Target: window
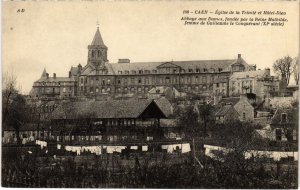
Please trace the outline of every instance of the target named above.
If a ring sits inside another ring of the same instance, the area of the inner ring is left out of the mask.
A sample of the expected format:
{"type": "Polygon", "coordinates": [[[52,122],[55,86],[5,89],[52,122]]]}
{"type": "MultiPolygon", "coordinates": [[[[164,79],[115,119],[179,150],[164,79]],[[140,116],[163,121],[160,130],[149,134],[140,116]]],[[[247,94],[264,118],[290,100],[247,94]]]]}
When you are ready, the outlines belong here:
{"type": "Polygon", "coordinates": [[[81,78],[81,83],[83,83],[83,78],[81,78]]]}
{"type": "Polygon", "coordinates": [[[96,77],[96,81],[99,81],[99,79],[100,78],[96,77]]]}
{"type": "Polygon", "coordinates": [[[111,89],[109,88],[107,88],[107,92],[110,92],[111,89]]]}
{"type": "Polygon", "coordinates": [[[90,92],[93,93],[93,87],[90,87],[90,92]]]}
{"type": "Polygon", "coordinates": [[[121,84],[121,80],[119,78],[118,80],[118,84],[121,84]]]}
{"type": "Polygon", "coordinates": [[[220,71],[218,72],[222,72],[222,68],[217,69],[220,71]]]}
{"type": "Polygon", "coordinates": [[[102,83],[102,85],[105,85],[105,80],[103,78],[102,83]]]}
{"type": "Polygon", "coordinates": [[[152,70],[152,73],[156,74],[157,72],[157,70],[152,70]]]}
{"type": "Polygon", "coordinates": [[[207,69],[205,68],[202,70],[205,72],[207,72],[207,69]]]}
{"type": "Polygon", "coordinates": [[[282,139],[282,133],[281,129],[277,129],[275,130],[276,136],[276,140],[277,140],[281,141],[282,139]]]}
{"type": "Polygon", "coordinates": [[[130,71],[133,73],[131,74],[136,74],[136,71],[134,70],[130,71]]]}
{"type": "Polygon", "coordinates": [[[166,77],[166,83],[170,83],[170,77],[166,77]]]}
{"type": "Polygon", "coordinates": [[[118,74],[122,74],[122,71],[118,71],[118,74]]]}
{"type": "Polygon", "coordinates": [[[287,121],[287,114],[286,113],[282,113],[281,116],[281,122],[286,123],[287,121]]]}
{"type": "Polygon", "coordinates": [[[243,113],[243,120],[247,119],[246,118],[246,115],[244,111],[243,113]]]}
{"type": "Polygon", "coordinates": [[[207,80],[206,76],[203,76],[202,78],[202,82],[205,83],[207,82],[207,80]]]}
{"type": "Polygon", "coordinates": [[[142,83],[142,79],[139,78],[138,81],[139,84],[142,83]]]}
{"type": "Polygon", "coordinates": [[[196,72],[199,73],[200,71],[200,69],[196,69],[196,72]]]}
{"type": "Polygon", "coordinates": [[[216,87],[219,87],[219,83],[216,83],[216,87]]]}
{"type": "Polygon", "coordinates": [[[129,74],[129,71],[127,70],[126,69],[125,74],[129,74]]]}
{"type": "Polygon", "coordinates": [[[134,84],[135,83],[135,79],[133,78],[131,78],[131,84],[134,84]]]}
{"type": "Polygon", "coordinates": [[[107,83],[108,84],[110,84],[110,80],[108,78],[107,83]]]}
{"type": "Polygon", "coordinates": [[[63,92],[66,92],[66,88],[63,88],[63,92]]]}
{"type": "Polygon", "coordinates": [[[193,72],[193,69],[188,69],[189,72],[193,72]]]}
{"type": "Polygon", "coordinates": [[[142,92],[141,91],[141,87],[138,88],[138,93],[142,92]]]}
{"type": "Polygon", "coordinates": [[[144,72],[141,70],[139,70],[139,74],[142,74],[144,72]]]}
{"type": "Polygon", "coordinates": [[[97,94],[99,91],[98,86],[96,89],[97,94]]]}

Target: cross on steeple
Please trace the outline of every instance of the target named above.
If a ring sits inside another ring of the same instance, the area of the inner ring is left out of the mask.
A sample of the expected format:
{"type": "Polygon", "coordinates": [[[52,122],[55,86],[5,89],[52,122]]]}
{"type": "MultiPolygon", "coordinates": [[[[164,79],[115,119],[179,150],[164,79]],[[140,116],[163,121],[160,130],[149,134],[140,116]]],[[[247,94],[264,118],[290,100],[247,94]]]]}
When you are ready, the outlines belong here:
{"type": "Polygon", "coordinates": [[[99,23],[98,19],[96,23],[97,27],[98,29],[99,27],[99,23]]]}

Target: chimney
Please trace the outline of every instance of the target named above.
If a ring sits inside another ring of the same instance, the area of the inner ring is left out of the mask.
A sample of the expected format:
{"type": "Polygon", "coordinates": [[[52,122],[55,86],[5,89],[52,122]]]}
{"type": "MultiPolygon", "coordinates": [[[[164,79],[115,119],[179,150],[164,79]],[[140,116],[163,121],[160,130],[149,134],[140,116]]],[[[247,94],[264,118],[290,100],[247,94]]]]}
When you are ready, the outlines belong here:
{"type": "Polygon", "coordinates": [[[56,79],[56,73],[53,73],[53,78],[56,79]]]}
{"type": "Polygon", "coordinates": [[[270,68],[267,67],[265,70],[266,70],[266,73],[269,77],[270,75],[270,68]]]}
{"type": "Polygon", "coordinates": [[[78,74],[81,74],[82,67],[80,63],[78,66],[78,74]]]}
{"type": "Polygon", "coordinates": [[[120,59],[119,58],[118,63],[130,63],[130,59],[120,59]]]}
{"type": "Polygon", "coordinates": [[[71,71],[69,71],[69,78],[71,78],[71,71]]]}
{"type": "Polygon", "coordinates": [[[49,73],[46,73],[46,78],[49,79],[49,73]]]}

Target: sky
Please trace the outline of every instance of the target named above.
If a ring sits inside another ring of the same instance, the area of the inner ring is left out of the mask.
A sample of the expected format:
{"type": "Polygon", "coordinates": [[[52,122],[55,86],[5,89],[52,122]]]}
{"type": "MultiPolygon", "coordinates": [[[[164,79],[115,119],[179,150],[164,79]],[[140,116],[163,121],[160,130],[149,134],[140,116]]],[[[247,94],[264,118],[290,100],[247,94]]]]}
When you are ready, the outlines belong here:
{"type": "Polygon", "coordinates": [[[272,68],[273,61],[287,55],[294,57],[298,56],[299,50],[299,2],[247,2],[231,1],[227,2],[201,1],[164,1],[160,0],[150,1],[123,1],[119,0],[102,1],[19,1],[7,1],[3,3],[2,32],[2,70],[4,77],[7,72],[13,72],[17,77],[22,93],[28,94],[34,81],[40,78],[44,67],[51,76],[55,73],[59,76],[68,76],[68,72],[71,66],[86,65],[87,59],[87,47],[92,41],[98,23],[103,40],[108,49],[108,58],[110,63],[116,63],[119,58],[128,58],[133,62],[170,61],[190,60],[235,59],[239,53],[248,64],[256,64],[258,68],[263,69],[267,67],[272,68]],[[288,22],[282,27],[256,27],[234,26],[185,26],[181,20],[183,16],[183,10],[206,10],[213,11],[218,10],[254,10],[285,11],[288,22]],[[25,12],[17,12],[24,8],[25,12]]]}

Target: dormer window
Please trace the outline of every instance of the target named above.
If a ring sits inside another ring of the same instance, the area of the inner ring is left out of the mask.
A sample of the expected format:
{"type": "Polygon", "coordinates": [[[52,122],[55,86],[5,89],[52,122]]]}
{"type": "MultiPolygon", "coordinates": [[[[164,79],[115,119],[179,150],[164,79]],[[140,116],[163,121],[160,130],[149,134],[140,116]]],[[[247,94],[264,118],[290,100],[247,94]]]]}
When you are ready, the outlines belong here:
{"type": "Polygon", "coordinates": [[[287,113],[282,113],[281,116],[281,122],[286,123],[287,121],[287,113]]]}
{"type": "Polygon", "coordinates": [[[134,70],[131,71],[132,74],[136,74],[136,71],[134,70]]]}
{"type": "Polygon", "coordinates": [[[129,74],[129,70],[128,72],[126,69],[125,74],[129,74]]]}
{"type": "Polygon", "coordinates": [[[152,73],[157,73],[157,70],[152,70],[152,73]]]}
{"type": "Polygon", "coordinates": [[[218,72],[222,72],[222,68],[217,69],[220,71],[218,72]]]}
{"type": "Polygon", "coordinates": [[[200,71],[200,69],[196,69],[196,72],[199,73],[200,71]]]}
{"type": "Polygon", "coordinates": [[[139,70],[139,74],[142,74],[144,72],[141,70],[139,70]]]}
{"type": "Polygon", "coordinates": [[[118,74],[122,74],[122,71],[118,71],[118,74]]]}
{"type": "Polygon", "coordinates": [[[205,68],[202,70],[205,72],[207,72],[207,69],[205,68]]]}
{"type": "Polygon", "coordinates": [[[193,69],[188,69],[189,72],[193,72],[193,69]]]}

